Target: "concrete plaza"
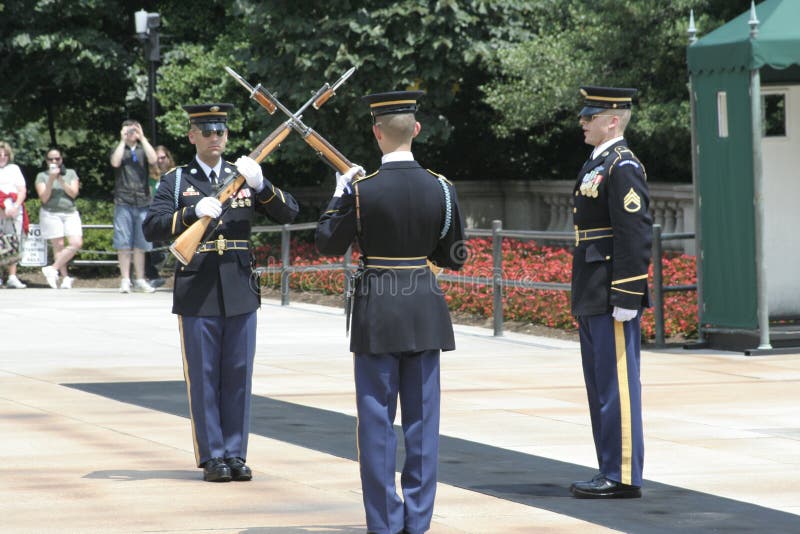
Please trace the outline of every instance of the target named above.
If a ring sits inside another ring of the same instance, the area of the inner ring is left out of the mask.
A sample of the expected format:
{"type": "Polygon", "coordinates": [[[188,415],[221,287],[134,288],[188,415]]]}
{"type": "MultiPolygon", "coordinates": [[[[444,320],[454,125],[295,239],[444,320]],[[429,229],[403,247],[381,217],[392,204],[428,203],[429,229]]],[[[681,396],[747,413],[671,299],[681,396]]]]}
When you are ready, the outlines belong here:
{"type": "MultiPolygon", "coordinates": [[[[254,377],[253,416],[248,461],[255,474],[252,483],[204,484],[194,459],[175,317],[170,313],[171,292],[121,295],[114,289],[1,289],[0,294],[0,444],[0,530],[4,532],[365,533],[355,442],[355,409],[352,366],[341,309],[302,304],[285,307],[267,299],[258,313],[258,345],[254,377]]],[[[597,471],[577,343],[517,334],[494,339],[488,329],[457,326],[457,351],[443,354],[440,479],[431,533],[634,532],[800,532],[800,354],[746,357],[738,353],[672,350],[642,352],[646,449],[644,497],[638,500],[590,501],[572,499],[567,488],[572,480],[589,478],[597,471]]]]}

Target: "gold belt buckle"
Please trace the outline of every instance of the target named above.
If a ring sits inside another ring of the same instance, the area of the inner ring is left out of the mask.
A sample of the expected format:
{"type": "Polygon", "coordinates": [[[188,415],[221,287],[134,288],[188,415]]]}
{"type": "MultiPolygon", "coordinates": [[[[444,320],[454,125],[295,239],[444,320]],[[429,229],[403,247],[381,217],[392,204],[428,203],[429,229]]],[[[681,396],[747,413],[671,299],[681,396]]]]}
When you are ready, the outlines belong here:
{"type": "Polygon", "coordinates": [[[219,255],[223,255],[224,252],[227,248],[227,241],[224,237],[223,235],[219,235],[215,242],[215,248],[217,252],[219,255]]]}

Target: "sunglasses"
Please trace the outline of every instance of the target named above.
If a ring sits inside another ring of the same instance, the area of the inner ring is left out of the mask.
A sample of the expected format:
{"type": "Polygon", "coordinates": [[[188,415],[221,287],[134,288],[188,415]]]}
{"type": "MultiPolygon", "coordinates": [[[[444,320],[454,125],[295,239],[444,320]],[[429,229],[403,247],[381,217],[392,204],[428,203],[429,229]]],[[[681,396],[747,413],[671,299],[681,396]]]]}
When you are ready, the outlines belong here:
{"type": "Polygon", "coordinates": [[[59,157],[49,157],[48,156],[47,161],[59,161],[63,158],[59,157]]]}
{"type": "Polygon", "coordinates": [[[216,134],[217,136],[221,137],[225,134],[226,130],[227,129],[221,128],[223,129],[217,129],[205,130],[201,130],[202,136],[206,138],[211,137],[212,134],[216,134]]]}
{"type": "Polygon", "coordinates": [[[603,113],[600,113],[589,116],[580,116],[579,119],[579,123],[583,124],[586,123],[586,124],[590,123],[596,119],[598,117],[612,117],[615,115],[611,114],[603,113]]]}

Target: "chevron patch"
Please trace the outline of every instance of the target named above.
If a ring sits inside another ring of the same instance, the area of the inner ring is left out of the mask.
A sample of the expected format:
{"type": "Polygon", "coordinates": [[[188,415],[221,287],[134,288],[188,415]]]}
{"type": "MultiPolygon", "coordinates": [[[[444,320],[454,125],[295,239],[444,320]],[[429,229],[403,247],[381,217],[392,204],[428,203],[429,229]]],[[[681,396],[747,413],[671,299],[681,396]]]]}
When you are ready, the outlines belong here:
{"type": "Polygon", "coordinates": [[[631,188],[624,198],[624,202],[623,204],[624,208],[627,212],[634,213],[638,212],[641,208],[641,199],[639,195],[631,188]]]}

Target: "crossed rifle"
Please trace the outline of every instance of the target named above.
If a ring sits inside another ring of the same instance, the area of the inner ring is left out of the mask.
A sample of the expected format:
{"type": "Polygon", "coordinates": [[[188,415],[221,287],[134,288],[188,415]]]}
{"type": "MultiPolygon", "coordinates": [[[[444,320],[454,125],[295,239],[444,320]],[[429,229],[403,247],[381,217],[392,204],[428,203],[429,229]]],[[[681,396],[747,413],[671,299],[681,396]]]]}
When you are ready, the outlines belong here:
{"type": "MultiPolygon", "coordinates": [[[[311,105],[317,110],[334,95],[336,90],[354,73],[355,67],[350,68],[332,85],[326,83],[302,106],[294,114],[287,108],[271,93],[260,84],[254,87],[232,69],[226,66],[225,70],[244,87],[250,92],[250,97],[255,100],[272,115],[278,108],[289,118],[266,137],[249,156],[259,163],[277,148],[293,129],[298,132],[306,143],[313,148],[320,157],[340,173],[344,173],[354,165],[321,135],[302,122],[302,113],[311,105]]],[[[199,219],[180,235],[176,239],[169,249],[182,264],[186,265],[190,262],[203,238],[212,219],[208,215],[199,219]]],[[[234,195],[245,182],[244,177],[238,174],[225,182],[215,196],[223,204],[234,195]]]]}

